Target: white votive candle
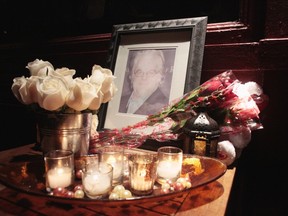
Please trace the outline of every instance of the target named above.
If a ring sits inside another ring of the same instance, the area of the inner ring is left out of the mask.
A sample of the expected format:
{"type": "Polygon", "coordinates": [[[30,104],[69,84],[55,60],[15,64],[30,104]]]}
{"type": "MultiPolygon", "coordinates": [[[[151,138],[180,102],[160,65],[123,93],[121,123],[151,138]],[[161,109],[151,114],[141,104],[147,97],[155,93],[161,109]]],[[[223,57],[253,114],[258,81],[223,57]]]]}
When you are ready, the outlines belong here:
{"type": "Polygon", "coordinates": [[[131,191],[134,195],[148,195],[153,193],[153,188],[156,178],[156,171],[157,163],[158,161],[156,156],[152,154],[137,154],[129,156],[129,181],[131,188],[130,187],[131,191]]]}
{"type": "Polygon", "coordinates": [[[92,198],[95,196],[103,195],[107,193],[108,193],[112,186],[111,184],[111,180],[110,176],[97,171],[93,171],[93,172],[85,174],[85,176],[82,181],[82,182],[84,189],[85,193],[86,191],[87,196],[92,198]]]}
{"type": "Polygon", "coordinates": [[[64,187],[62,188],[70,186],[72,183],[72,169],[68,167],[58,167],[48,170],[47,174],[47,178],[50,189],[51,188],[64,187]]]}
{"type": "Polygon", "coordinates": [[[106,161],[108,163],[113,167],[113,179],[117,179],[120,178],[123,172],[122,171],[123,167],[123,163],[122,159],[124,157],[121,155],[122,156],[118,156],[119,158],[118,160],[117,157],[113,156],[108,157],[106,161]]]}
{"type": "Polygon", "coordinates": [[[152,178],[147,178],[147,175],[146,170],[142,169],[144,170],[138,170],[137,174],[133,176],[133,180],[132,178],[130,182],[132,188],[135,190],[142,191],[147,191],[152,189],[154,184],[154,179],[152,178]]]}
{"type": "Polygon", "coordinates": [[[157,173],[159,177],[167,179],[173,179],[179,177],[181,170],[182,164],[178,161],[172,161],[166,160],[168,161],[160,161],[157,168],[157,173]]]}

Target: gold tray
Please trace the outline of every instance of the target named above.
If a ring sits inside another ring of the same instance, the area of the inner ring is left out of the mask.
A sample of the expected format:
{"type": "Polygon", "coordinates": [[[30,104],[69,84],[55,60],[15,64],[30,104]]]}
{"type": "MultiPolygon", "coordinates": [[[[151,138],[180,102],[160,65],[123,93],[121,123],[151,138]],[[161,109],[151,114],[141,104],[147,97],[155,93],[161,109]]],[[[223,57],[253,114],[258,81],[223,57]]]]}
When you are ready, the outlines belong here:
{"type": "MultiPolygon", "coordinates": [[[[24,162],[15,162],[7,164],[0,164],[0,182],[4,185],[19,191],[44,198],[56,202],[66,203],[89,204],[111,205],[120,204],[136,204],[140,203],[161,201],[177,197],[194,189],[197,187],[207,184],[219,178],[226,172],[227,168],[224,163],[217,159],[208,157],[185,154],[183,160],[184,162],[186,158],[198,158],[200,159],[203,170],[201,174],[196,175],[185,165],[183,163],[183,170],[190,170],[183,174],[188,174],[192,183],[192,187],[179,191],[170,192],[166,194],[160,193],[160,186],[155,185],[153,193],[147,196],[139,196],[127,199],[117,200],[109,200],[108,198],[98,199],[91,199],[86,197],[82,198],[72,198],[52,196],[47,193],[44,186],[45,185],[44,172],[44,163],[42,157],[34,157],[32,156],[24,162]]],[[[81,184],[81,180],[76,180],[74,184],[81,184]]]]}

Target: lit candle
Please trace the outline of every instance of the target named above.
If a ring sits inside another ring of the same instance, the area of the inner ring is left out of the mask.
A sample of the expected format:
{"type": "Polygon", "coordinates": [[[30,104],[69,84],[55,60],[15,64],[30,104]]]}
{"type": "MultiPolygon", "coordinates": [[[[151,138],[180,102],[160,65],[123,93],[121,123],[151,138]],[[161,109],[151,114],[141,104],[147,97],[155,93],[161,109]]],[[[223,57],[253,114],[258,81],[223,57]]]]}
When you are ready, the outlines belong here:
{"type": "Polygon", "coordinates": [[[47,178],[48,182],[50,188],[65,187],[67,187],[71,185],[72,183],[72,169],[68,167],[58,167],[48,170],[47,174],[47,178]]]}
{"type": "Polygon", "coordinates": [[[111,180],[111,176],[107,175],[107,174],[96,171],[92,171],[94,172],[87,172],[83,178],[82,182],[86,195],[91,198],[96,198],[99,196],[107,194],[110,190],[112,186],[111,180]]]}
{"type": "Polygon", "coordinates": [[[182,164],[178,162],[180,161],[174,161],[167,160],[163,161],[160,161],[157,168],[157,173],[159,177],[166,179],[174,179],[179,177],[181,170],[182,164]]]}
{"type": "Polygon", "coordinates": [[[153,193],[153,188],[156,178],[157,157],[155,155],[151,154],[138,154],[140,155],[134,154],[136,155],[131,155],[131,157],[129,157],[129,180],[131,188],[130,188],[132,193],[136,195],[148,195],[152,193],[153,193]]]}
{"type": "Polygon", "coordinates": [[[154,184],[154,179],[152,178],[147,178],[147,173],[145,169],[141,170],[137,170],[137,171],[136,175],[134,175],[130,182],[131,186],[134,190],[143,191],[148,191],[152,189],[154,184]]]}
{"type": "Polygon", "coordinates": [[[112,182],[113,186],[118,184],[122,184],[123,178],[123,164],[124,152],[124,148],[119,146],[112,145],[108,145],[106,146],[102,146],[104,147],[98,149],[98,152],[100,156],[100,161],[103,162],[110,164],[113,168],[113,173],[112,171],[113,176],[113,180],[112,182]]]}
{"type": "Polygon", "coordinates": [[[118,160],[117,157],[111,155],[111,156],[108,157],[106,161],[108,163],[113,167],[113,179],[117,179],[121,177],[123,172],[122,173],[123,165],[123,156],[118,156],[118,160]]]}

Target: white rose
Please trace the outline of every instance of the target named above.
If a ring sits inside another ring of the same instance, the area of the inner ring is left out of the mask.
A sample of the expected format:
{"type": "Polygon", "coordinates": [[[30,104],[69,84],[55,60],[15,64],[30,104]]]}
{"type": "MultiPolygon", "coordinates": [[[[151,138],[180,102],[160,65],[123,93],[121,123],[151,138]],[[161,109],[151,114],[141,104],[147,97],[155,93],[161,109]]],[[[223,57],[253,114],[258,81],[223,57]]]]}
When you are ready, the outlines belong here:
{"type": "Polygon", "coordinates": [[[28,95],[32,103],[38,103],[38,96],[37,83],[39,83],[42,79],[38,77],[34,76],[32,76],[26,79],[27,80],[26,87],[28,95]]]}
{"type": "Polygon", "coordinates": [[[66,101],[67,105],[71,108],[76,109],[74,110],[80,111],[84,110],[88,108],[93,99],[97,97],[97,90],[93,84],[89,82],[89,78],[88,80],[87,78],[83,80],[80,78],[76,78],[74,87],[71,89],[66,101]]]}
{"type": "Polygon", "coordinates": [[[112,71],[106,68],[102,68],[102,67],[98,65],[94,65],[92,69],[92,74],[90,78],[90,82],[100,85],[101,83],[101,91],[103,94],[103,98],[101,102],[101,103],[105,103],[111,100],[115,94],[118,90],[114,83],[114,79],[116,78],[112,73],[112,71]]]}
{"type": "Polygon", "coordinates": [[[29,69],[31,77],[32,76],[36,76],[43,77],[49,75],[53,70],[54,72],[54,68],[53,66],[50,62],[37,59],[32,62],[29,62],[26,68],[29,69]]]}
{"type": "Polygon", "coordinates": [[[111,90],[111,85],[113,82],[115,78],[115,76],[106,76],[104,82],[102,84],[101,90],[104,94],[109,91],[111,90]]]}
{"type": "Polygon", "coordinates": [[[13,79],[13,83],[11,89],[14,95],[17,99],[19,101],[24,104],[31,104],[32,102],[28,93],[27,90],[26,86],[27,80],[24,76],[20,76],[22,77],[17,77],[13,79]]]}
{"type": "Polygon", "coordinates": [[[74,86],[74,82],[73,78],[74,74],[75,76],[76,70],[67,68],[65,67],[61,67],[63,68],[56,69],[56,70],[51,72],[51,75],[58,77],[63,77],[68,86],[70,87],[74,86]]]}
{"type": "Polygon", "coordinates": [[[104,103],[105,103],[111,100],[114,96],[118,90],[115,84],[113,83],[111,83],[110,86],[109,90],[104,93],[103,102],[104,103]]]}
{"type": "Polygon", "coordinates": [[[60,108],[64,105],[65,105],[66,97],[68,93],[68,88],[63,81],[63,80],[56,77],[50,76],[48,76],[43,79],[43,82],[38,82],[37,86],[38,96],[38,100],[39,106],[45,109],[50,111],[54,111],[60,108]]]}
{"type": "Polygon", "coordinates": [[[98,91],[97,97],[94,98],[91,102],[88,108],[91,110],[98,110],[103,102],[103,98],[104,96],[102,92],[100,91],[98,91]]]}
{"type": "Polygon", "coordinates": [[[96,83],[100,85],[101,85],[101,90],[104,94],[111,89],[111,85],[116,77],[112,74],[112,71],[106,68],[102,68],[102,67],[98,65],[94,65],[92,69],[92,74],[90,78],[91,82],[96,83]]]}
{"type": "Polygon", "coordinates": [[[91,83],[96,84],[100,86],[101,86],[103,82],[105,79],[105,74],[101,71],[103,71],[103,68],[102,67],[98,65],[94,65],[92,69],[92,72],[90,77],[89,78],[91,83]]]}

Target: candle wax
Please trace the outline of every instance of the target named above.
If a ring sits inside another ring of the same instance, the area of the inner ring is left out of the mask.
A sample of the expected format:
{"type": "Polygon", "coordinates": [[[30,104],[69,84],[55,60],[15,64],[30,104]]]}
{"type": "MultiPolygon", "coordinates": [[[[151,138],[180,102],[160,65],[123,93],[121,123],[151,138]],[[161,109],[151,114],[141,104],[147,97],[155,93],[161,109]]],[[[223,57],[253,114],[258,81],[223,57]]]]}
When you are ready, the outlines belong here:
{"type": "Polygon", "coordinates": [[[182,164],[177,161],[160,161],[157,168],[157,172],[158,176],[163,177],[161,178],[171,179],[176,177],[180,175],[182,164]]]}
{"type": "Polygon", "coordinates": [[[110,190],[111,186],[111,180],[107,174],[105,175],[98,172],[93,172],[89,174],[88,174],[84,177],[83,182],[82,182],[85,189],[90,195],[98,195],[107,193],[110,190]]]}
{"type": "Polygon", "coordinates": [[[72,183],[72,169],[68,167],[56,167],[56,168],[48,170],[47,175],[47,180],[50,188],[65,187],[67,187],[71,185],[72,183]]]}

